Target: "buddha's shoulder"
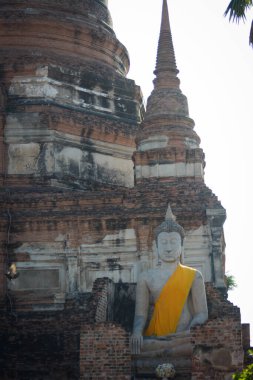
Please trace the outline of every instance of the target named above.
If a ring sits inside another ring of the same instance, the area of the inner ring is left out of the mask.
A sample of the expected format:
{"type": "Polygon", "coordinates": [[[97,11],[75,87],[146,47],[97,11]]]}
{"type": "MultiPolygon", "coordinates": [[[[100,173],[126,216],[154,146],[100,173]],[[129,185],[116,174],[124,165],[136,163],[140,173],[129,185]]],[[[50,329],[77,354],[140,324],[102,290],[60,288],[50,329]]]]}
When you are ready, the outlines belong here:
{"type": "Polygon", "coordinates": [[[185,269],[190,271],[194,271],[195,273],[195,278],[197,279],[202,278],[202,276],[201,272],[197,269],[190,266],[182,265],[180,266],[185,269]]]}

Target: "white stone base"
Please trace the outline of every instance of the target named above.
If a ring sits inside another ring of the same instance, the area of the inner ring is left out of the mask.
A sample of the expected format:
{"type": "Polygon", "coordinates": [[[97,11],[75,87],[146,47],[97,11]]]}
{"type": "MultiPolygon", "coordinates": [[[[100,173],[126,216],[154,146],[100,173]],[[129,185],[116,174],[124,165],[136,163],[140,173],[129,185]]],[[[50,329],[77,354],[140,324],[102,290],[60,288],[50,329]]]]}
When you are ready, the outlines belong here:
{"type": "Polygon", "coordinates": [[[204,178],[204,172],[203,167],[201,163],[181,163],[166,164],[146,165],[138,165],[135,169],[135,173],[136,179],[147,178],[156,178],[177,177],[199,177],[204,178]]]}

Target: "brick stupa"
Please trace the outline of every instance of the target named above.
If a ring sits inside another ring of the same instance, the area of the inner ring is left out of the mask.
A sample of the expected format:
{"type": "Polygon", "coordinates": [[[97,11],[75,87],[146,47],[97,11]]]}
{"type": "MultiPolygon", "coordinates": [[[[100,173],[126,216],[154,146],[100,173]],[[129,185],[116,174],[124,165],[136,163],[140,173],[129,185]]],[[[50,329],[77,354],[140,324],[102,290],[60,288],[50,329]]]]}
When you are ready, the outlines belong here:
{"type": "Polygon", "coordinates": [[[180,89],[180,82],[177,76],[179,72],[177,68],[168,14],[167,3],[163,2],[163,7],[161,27],[157,55],[156,67],[154,73],[156,77],[154,81],[154,88],[147,102],[147,107],[144,120],[137,135],[137,151],[134,156],[135,162],[136,183],[141,183],[144,179],[157,178],[164,182],[171,181],[171,178],[190,178],[196,182],[203,181],[204,171],[204,156],[203,152],[199,147],[200,140],[193,128],[195,123],[189,117],[187,98],[182,93],[180,89]]]}
{"type": "MultiPolygon", "coordinates": [[[[132,325],[134,310],[135,284],[141,271],[157,264],[153,230],[163,221],[169,204],[186,232],[184,255],[184,263],[201,270],[207,285],[210,319],[204,327],[195,329],[192,336],[194,352],[190,366],[176,376],[181,379],[223,379],[242,365],[242,326],[240,322],[240,311],[225,299],[226,289],[224,280],[225,266],[223,224],[225,220],[225,211],[217,198],[204,183],[204,154],[199,146],[200,140],[193,128],[195,123],[189,118],[187,100],[180,90],[166,0],[163,1],[162,19],[153,90],[144,113],[140,88],[131,80],[126,78],[129,66],[127,49],[116,38],[106,0],[7,0],[0,0],[0,172],[1,194],[0,234],[1,238],[0,280],[1,334],[0,379],[128,379],[137,375],[132,368],[128,340],[132,325]],[[16,266],[18,277],[12,272],[16,266]],[[218,361],[222,356],[224,363],[218,361]]],[[[245,348],[247,348],[247,326],[243,326],[245,348]]]]}

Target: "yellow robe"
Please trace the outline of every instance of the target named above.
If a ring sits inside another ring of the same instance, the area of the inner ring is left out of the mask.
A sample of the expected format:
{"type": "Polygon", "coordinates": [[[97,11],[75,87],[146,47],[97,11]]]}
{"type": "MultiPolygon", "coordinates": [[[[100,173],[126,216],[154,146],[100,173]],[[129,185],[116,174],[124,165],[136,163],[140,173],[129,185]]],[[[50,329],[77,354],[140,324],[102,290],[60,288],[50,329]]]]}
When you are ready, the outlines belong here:
{"type": "Polygon", "coordinates": [[[149,325],[144,334],[146,336],[165,336],[176,332],[176,331],[184,305],[186,301],[196,274],[196,270],[179,264],[177,268],[165,284],[155,304],[154,311],[149,325]]]}

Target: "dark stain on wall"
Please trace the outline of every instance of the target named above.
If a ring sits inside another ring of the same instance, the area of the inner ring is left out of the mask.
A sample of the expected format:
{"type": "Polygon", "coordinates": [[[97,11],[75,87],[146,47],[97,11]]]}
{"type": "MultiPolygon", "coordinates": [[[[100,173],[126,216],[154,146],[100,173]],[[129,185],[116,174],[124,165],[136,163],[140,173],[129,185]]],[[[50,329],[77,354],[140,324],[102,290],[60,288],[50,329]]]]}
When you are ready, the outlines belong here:
{"type": "Polygon", "coordinates": [[[131,332],[133,327],[134,314],[135,308],[135,300],[136,284],[132,284],[120,282],[115,285],[114,301],[113,308],[114,321],[119,323],[126,331],[131,332]]]}

